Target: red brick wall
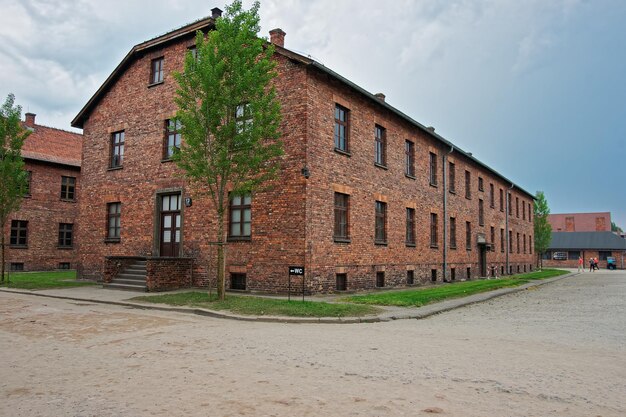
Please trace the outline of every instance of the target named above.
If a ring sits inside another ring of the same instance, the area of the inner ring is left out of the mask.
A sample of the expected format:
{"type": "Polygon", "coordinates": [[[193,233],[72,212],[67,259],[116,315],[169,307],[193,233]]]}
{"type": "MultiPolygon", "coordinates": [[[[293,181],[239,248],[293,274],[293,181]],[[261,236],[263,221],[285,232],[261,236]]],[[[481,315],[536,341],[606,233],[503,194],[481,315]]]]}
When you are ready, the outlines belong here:
{"type": "MultiPolygon", "coordinates": [[[[565,268],[578,268],[578,263],[577,259],[571,260],[564,260],[544,259],[542,263],[544,267],[565,268]]],[[[607,266],[607,261],[603,260],[599,260],[599,251],[595,250],[580,251],[583,260],[583,264],[587,271],[589,268],[589,259],[594,258],[598,259],[598,264],[601,269],[605,269],[607,266]]],[[[616,265],[618,269],[624,269],[626,266],[624,263],[624,259],[626,254],[619,251],[611,251],[616,261],[616,265]]],[[[559,252],[559,250],[554,250],[551,252],[559,252]]],[[[563,252],[568,252],[564,250],[563,252]]]]}
{"type": "Polygon", "coordinates": [[[66,166],[30,160],[26,160],[25,169],[32,172],[31,177],[31,189],[30,196],[24,198],[20,210],[11,215],[5,228],[7,267],[12,263],[23,263],[25,271],[52,270],[57,269],[60,263],[70,262],[70,268],[76,268],[77,252],[76,231],[78,227],[77,216],[77,203],[80,199],[80,190],[81,184],[80,169],[66,166]],[[27,248],[14,248],[9,245],[11,220],[21,220],[28,221],[27,248]],[[72,249],[60,249],[58,245],[59,223],[74,223],[74,245],[72,249]],[[76,177],[75,201],[61,201],[61,176],[76,177]]]}
{"type": "MultiPolygon", "coordinates": [[[[450,150],[443,147],[428,134],[417,129],[379,105],[325,75],[277,54],[279,78],[276,83],[283,110],[282,137],[286,153],[282,160],[281,176],[270,188],[252,196],[252,241],[230,243],[227,248],[227,273],[246,273],[248,290],[285,292],[288,284],[287,268],[291,265],[305,265],[309,290],[325,292],[335,290],[335,273],[347,273],[349,290],[375,287],[375,273],[385,271],[385,286],[405,285],[407,269],[414,269],[416,282],[429,282],[432,269],[437,269],[437,281],[443,280],[443,155],[450,150]],[[335,243],[333,239],[334,190],[350,193],[350,243],[335,243]],[[342,104],[351,110],[350,156],[334,152],[334,103],[342,104]],[[388,203],[387,245],[374,245],[374,203],[378,198],[388,203]],[[374,124],[385,126],[387,134],[387,169],[374,166],[374,124]],[[404,139],[416,142],[416,179],[404,176],[404,139]],[[415,247],[405,245],[405,207],[416,208],[417,239],[415,247]],[[439,248],[429,248],[429,218],[431,212],[439,214],[439,248]],[[438,155],[438,187],[428,184],[428,154],[431,150],[438,155]],[[307,165],[311,177],[306,180],[300,172],[307,165]]],[[[193,196],[193,206],[183,208],[183,256],[194,257],[193,285],[204,285],[215,277],[215,220],[207,199],[185,185],[172,162],[162,162],[163,121],[175,113],[173,97],[176,86],[170,71],[182,68],[182,60],[188,44],[186,40],[141,57],[126,70],[90,114],[84,125],[83,170],[83,192],[80,205],[82,225],[79,231],[81,270],[82,277],[102,277],[104,256],[158,256],[155,200],[159,192],[180,190],[183,196],[193,196]],[[105,243],[106,203],[122,202],[122,235],[119,243],[105,243]],[[108,170],[110,133],[123,128],[125,132],[125,157],[122,169],[108,170]],[[165,55],[165,82],[148,88],[150,59],[165,55]]],[[[499,251],[499,227],[505,228],[505,214],[499,211],[498,189],[508,190],[509,186],[459,153],[451,153],[456,165],[456,195],[449,194],[449,215],[457,217],[457,249],[449,252],[449,266],[456,268],[456,279],[464,279],[468,267],[472,278],[478,276],[477,233],[485,233],[489,241],[489,226],[496,227],[496,251],[487,253],[487,265],[505,265],[505,254],[499,251]],[[472,199],[465,199],[464,169],[472,171],[472,199]],[[485,201],[485,226],[478,227],[478,200],[482,195],[485,201]],[[465,250],[465,223],[472,221],[472,249],[465,250]],[[496,209],[489,208],[488,187],[493,181],[496,194],[496,209]],[[485,192],[477,191],[478,175],[484,178],[485,192]]],[[[509,227],[513,234],[532,235],[532,220],[522,220],[521,206],[518,219],[514,208],[509,227]]],[[[509,256],[514,272],[532,264],[533,255],[519,250],[509,256]]],[[[512,196],[528,203],[531,197],[512,189],[512,196]]]]}

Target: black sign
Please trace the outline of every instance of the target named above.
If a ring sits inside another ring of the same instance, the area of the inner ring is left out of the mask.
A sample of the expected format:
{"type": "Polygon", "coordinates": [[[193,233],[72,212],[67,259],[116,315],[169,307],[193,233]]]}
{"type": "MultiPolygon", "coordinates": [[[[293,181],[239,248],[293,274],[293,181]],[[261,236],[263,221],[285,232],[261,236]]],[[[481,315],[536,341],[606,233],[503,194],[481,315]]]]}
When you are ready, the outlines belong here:
{"type": "Polygon", "coordinates": [[[302,266],[290,266],[289,269],[289,275],[293,275],[302,276],[304,275],[304,267],[302,266]]]}
{"type": "Polygon", "coordinates": [[[185,206],[187,207],[191,207],[192,205],[192,198],[190,197],[185,197],[184,202],[185,202],[185,206]]]}

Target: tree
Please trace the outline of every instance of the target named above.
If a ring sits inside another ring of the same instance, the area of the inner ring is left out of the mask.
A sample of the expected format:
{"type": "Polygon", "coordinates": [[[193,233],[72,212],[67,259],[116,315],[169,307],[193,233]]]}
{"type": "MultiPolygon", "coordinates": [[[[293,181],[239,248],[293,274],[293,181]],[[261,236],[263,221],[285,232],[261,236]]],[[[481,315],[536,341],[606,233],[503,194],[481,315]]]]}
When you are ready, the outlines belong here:
{"type": "Polygon", "coordinates": [[[14,106],[15,98],[13,94],[9,94],[0,110],[0,232],[0,266],[0,283],[4,283],[5,273],[5,227],[11,213],[19,209],[27,184],[27,173],[24,169],[24,164],[21,154],[21,148],[30,131],[22,128],[21,123],[21,106],[14,106]]]}
{"type": "Polygon", "coordinates": [[[534,237],[535,251],[538,257],[538,263],[542,269],[542,255],[550,245],[552,228],[548,220],[548,215],[551,213],[543,191],[537,191],[534,203],[534,237]]]}
{"type": "Polygon", "coordinates": [[[257,36],[259,29],[259,3],[255,2],[250,10],[244,11],[240,0],[235,0],[226,10],[224,15],[216,19],[216,29],[206,34],[197,32],[195,54],[189,52],[185,58],[184,72],[173,74],[179,85],[175,100],[178,106],[177,121],[181,123],[183,142],[180,148],[174,150],[173,158],[194,190],[209,196],[216,214],[217,226],[217,284],[219,297],[223,300],[225,295],[225,250],[226,238],[225,219],[231,198],[247,198],[264,183],[276,176],[279,168],[279,158],[283,153],[282,144],[279,140],[280,107],[272,81],[277,76],[273,59],[274,47],[257,36]]]}
{"type": "Polygon", "coordinates": [[[623,233],[623,229],[620,227],[615,224],[617,223],[611,222],[611,231],[621,233],[623,233]]]}

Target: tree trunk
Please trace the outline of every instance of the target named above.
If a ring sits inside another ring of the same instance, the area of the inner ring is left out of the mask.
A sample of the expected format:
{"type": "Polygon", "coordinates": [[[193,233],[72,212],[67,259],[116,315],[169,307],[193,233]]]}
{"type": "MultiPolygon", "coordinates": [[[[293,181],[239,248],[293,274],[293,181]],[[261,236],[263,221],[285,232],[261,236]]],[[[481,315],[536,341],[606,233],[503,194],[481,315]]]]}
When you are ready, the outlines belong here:
{"type": "Polygon", "coordinates": [[[224,218],[223,214],[218,214],[218,238],[217,242],[218,248],[218,260],[217,264],[218,271],[217,288],[218,298],[223,301],[225,298],[225,253],[224,230],[224,218]]]}
{"type": "Polygon", "coordinates": [[[4,226],[3,224],[1,230],[0,228],[1,234],[0,242],[1,250],[1,257],[0,268],[1,272],[0,279],[0,283],[4,284],[5,274],[5,237],[4,226]]]}

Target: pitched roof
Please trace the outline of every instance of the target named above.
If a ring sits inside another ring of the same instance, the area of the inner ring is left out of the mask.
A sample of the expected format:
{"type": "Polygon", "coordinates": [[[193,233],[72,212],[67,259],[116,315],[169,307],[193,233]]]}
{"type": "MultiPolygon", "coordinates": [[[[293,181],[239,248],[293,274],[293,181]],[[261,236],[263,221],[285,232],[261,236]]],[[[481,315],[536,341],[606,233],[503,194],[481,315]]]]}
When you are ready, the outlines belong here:
{"type": "Polygon", "coordinates": [[[23,158],[78,167],[81,167],[82,145],[83,136],[80,134],[45,126],[35,124],[27,128],[31,130],[31,134],[26,139],[22,148],[22,154],[23,158]]]}
{"type": "Polygon", "coordinates": [[[626,240],[611,232],[552,232],[552,239],[549,250],[563,249],[566,250],[586,250],[590,249],[601,250],[626,250],[626,240]]]}
{"type": "MultiPolygon", "coordinates": [[[[519,191],[526,194],[534,200],[536,196],[517,185],[492,168],[473,157],[471,153],[465,151],[450,142],[430,128],[423,125],[356,84],[309,57],[304,56],[278,45],[274,45],[276,52],[288,58],[304,65],[321,71],[358,92],[378,105],[390,111],[433,138],[445,146],[450,148],[450,152],[454,151],[462,155],[509,184],[511,189],[515,188],[519,191]]],[[[141,54],[150,49],[162,46],[173,41],[192,34],[199,30],[209,30],[215,28],[215,19],[211,17],[206,17],[140,44],[134,46],[85,105],[71,123],[73,127],[82,128],[91,111],[126,68],[141,54]]]]}

